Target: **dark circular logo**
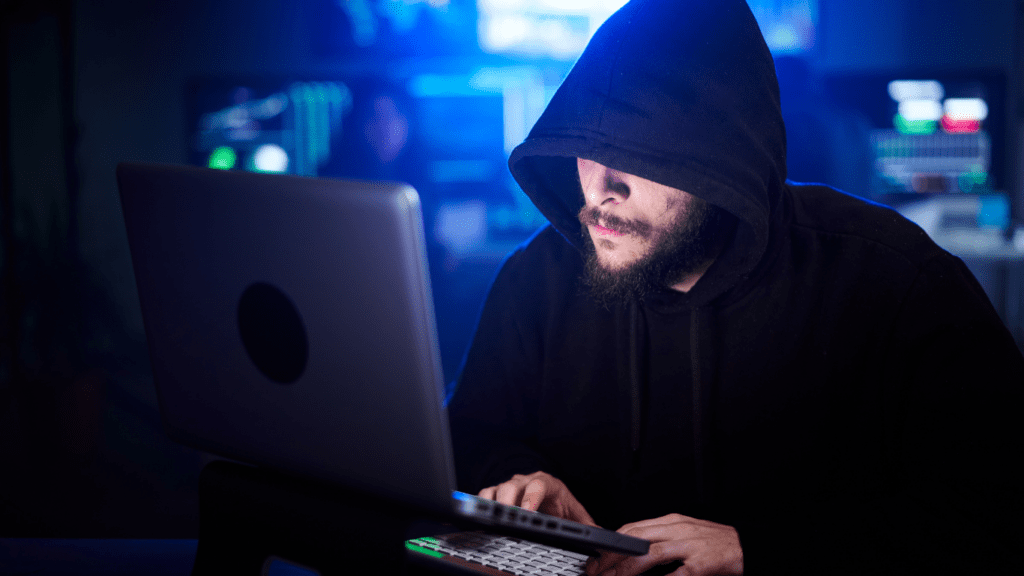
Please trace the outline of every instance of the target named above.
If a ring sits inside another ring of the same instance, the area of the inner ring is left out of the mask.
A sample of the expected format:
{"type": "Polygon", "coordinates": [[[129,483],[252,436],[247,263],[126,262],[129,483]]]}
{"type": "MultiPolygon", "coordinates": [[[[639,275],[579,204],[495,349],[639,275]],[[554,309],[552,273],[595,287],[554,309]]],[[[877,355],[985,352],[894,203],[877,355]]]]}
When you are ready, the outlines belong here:
{"type": "Polygon", "coordinates": [[[308,342],[303,322],[294,304],[281,290],[267,283],[259,282],[251,285],[243,292],[238,305],[238,322],[241,339],[250,358],[259,370],[274,382],[288,384],[295,382],[304,372],[308,358],[308,342]]]}

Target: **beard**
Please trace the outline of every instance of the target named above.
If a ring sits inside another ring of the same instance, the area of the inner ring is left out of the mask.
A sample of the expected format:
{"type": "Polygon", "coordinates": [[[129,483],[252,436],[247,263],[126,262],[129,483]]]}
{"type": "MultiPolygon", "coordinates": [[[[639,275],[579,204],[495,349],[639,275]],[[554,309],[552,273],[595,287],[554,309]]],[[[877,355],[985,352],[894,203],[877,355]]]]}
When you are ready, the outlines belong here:
{"type": "Polygon", "coordinates": [[[601,264],[591,236],[585,228],[583,234],[586,260],[584,281],[594,299],[606,308],[615,303],[643,300],[647,295],[668,288],[701,269],[712,259],[727,216],[724,210],[694,196],[686,210],[680,210],[674,221],[664,228],[655,228],[650,223],[639,220],[627,220],[603,214],[596,207],[584,207],[579,214],[579,221],[584,225],[601,223],[606,227],[645,239],[649,245],[648,252],[635,261],[620,267],[609,268],[601,264]]]}

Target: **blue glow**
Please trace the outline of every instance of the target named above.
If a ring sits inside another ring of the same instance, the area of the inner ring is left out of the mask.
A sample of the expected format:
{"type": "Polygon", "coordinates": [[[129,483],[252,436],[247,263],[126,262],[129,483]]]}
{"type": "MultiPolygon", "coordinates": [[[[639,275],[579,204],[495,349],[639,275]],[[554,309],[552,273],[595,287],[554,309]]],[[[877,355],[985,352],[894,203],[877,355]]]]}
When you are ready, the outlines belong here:
{"type": "MultiPolygon", "coordinates": [[[[477,0],[479,46],[487,52],[533,57],[546,57],[558,60],[574,60],[579,56],[598,27],[612,14],[626,4],[626,0],[477,0]]],[[[814,44],[817,24],[818,0],[748,0],[749,5],[763,32],[767,43],[773,53],[794,53],[809,50],[814,44]]]]}
{"type": "Polygon", "coordinates": [[[596,30],[608,17],[625,4],[626,0],[477,0],[479,46],[486,52],[550,58],[561,60],[572,60],[579,56],[596,30]]]}
{"type": "Polygon", "coordinates": [[[270,557],[266,562],[262,573],[268,576],[320,576],[320,572],[311,568],[301,566],[277,557],[270,557]]]}
{"type": "Polygon", "coordinates": [[[770,47],[774,47],[776,53],[781,51],[788,52],[798,50],[802,48],[802,38],[796,29],[790,25],[785,24],[781,24],[771,29],[765,31],[765,38],[766,42],[770,47]]]}
{"type": "Polygon", "coordinates": [[[814,46],[818,15],[818,0],[748,0],[748,4],[762,31],[769,49],[775,54],[792,54],[806,51],[814,46]]]}
{"type": "Polygon", "coordinates": [[[435,216],[434,236],[439,243],[455,254],[464,254],[483,243],[487,236],[487,206],[482,200],[469,200],[468,201],[442,204],[435,216]]]}
{"type": "Polygon", "coordinates": [[[1005,229],[1010,225],[1010,210],[1008,197],[1004,195],[986,195],[979,197],[979,202],[978,223],[979,227],[987,227],[1005,229]]]}

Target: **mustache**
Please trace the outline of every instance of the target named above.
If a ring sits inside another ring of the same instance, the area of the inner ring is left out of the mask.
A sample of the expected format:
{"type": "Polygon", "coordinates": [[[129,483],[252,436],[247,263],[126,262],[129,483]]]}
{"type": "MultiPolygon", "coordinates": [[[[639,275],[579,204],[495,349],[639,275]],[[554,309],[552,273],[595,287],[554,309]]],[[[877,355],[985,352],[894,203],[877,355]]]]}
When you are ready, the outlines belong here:
{"type": "Polygon", "coordinates": [[[650,235],[653,228],[651,224],[643,220],[635,219],[626,219],[608,214],[603,214],[597,207],[589,206],[584,206],[577,215],[579,220],[583,225],[601,226],[623,234],[628,234],[637,236],[642,238],[646,238],[650,235]]]}

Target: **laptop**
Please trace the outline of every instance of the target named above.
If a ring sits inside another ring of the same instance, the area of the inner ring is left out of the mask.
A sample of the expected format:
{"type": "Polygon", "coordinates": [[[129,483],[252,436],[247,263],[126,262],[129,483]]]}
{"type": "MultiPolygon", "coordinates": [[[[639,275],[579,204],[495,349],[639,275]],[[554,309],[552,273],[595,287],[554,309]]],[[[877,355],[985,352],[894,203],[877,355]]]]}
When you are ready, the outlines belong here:
{"type": "MultiPolygon", "coordinates": [[[[410,185],[394,182],[333,180],[166,165],[124,163],[117,167],[118,183],[162,419],[169,436],[179,442],[221,456],[382,496],[422,509],[463,518],[501,537],[477,533],[407,541],[410,556],[442,567],[473,571],[477,551],[519,543],[536,543],[538,554],[553,546],[578,559],[599,550],[635,555],[648,553],[648,541],[456,492],[454,472],[418,194],[410,185]]],[[[490,564],[483,573],[516,573],[515,564],[490,564]]]]}

